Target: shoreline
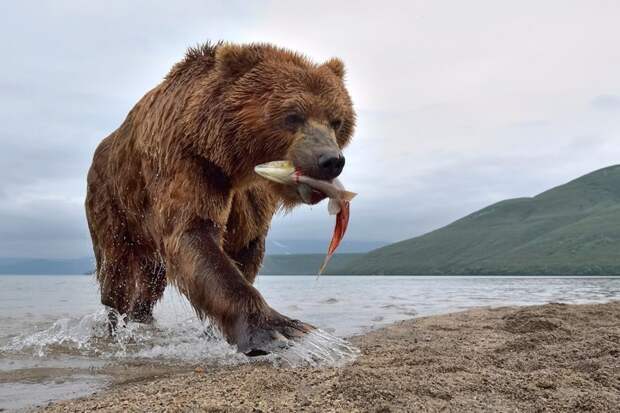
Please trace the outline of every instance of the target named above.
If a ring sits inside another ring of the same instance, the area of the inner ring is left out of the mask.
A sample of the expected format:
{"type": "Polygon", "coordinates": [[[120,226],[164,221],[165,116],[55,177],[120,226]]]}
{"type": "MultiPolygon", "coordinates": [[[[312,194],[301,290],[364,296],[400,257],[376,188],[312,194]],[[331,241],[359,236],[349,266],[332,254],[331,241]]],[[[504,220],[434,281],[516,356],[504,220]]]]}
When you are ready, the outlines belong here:
{"type": "Polygon", "coordinates": [[[263,363],[170,373],[162,377],[128,382],[91,396],[53,403],[39,410],[48,412],[107,411],[327,411],[506,411],[525,410],[576,411],[581,410],[614,411],[620,403],[620,300],[603,304],[551,304],[523,307],[481,308],[402,321],[349,340],[361,349],[360,358],[344,367],[282,369],[263,363]]]}

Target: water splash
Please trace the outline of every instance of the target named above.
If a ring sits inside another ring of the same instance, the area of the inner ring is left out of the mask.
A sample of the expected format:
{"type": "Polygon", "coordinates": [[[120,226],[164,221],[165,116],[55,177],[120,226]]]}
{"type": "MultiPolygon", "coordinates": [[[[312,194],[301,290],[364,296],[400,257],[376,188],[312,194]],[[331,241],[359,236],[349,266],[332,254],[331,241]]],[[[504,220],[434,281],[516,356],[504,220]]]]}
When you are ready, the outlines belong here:
{"type": "Polygon", "coordinates": [[[222,338],[213,331],[213,327],[198,320],[184,320],[172,326],[162,326],[155,323],[148,325],[128,321],[125,316],[116,314],[118,322],[117,327],[111,335],[107,309],[103,309],[78,319],[64,318],[56,321],[49,328],[30,334],[23,334],[13,338],[1,350],[5,352],[28,354],[41,358],[56,356],[76,355],[102,358],[110,360],[145,359],[156,359],[160,361],[218,361],[223,363],[238,362],[245,357],[240,355],[222,338]]]}
{"type": "Polygon", "coordinates": [[[306,366],[315,367],[339,367],[354,361],[360,354],[360,350],[345,340],[334,336],[324,331],[318,329],[309,333],[300,340],[296,341],[289,347],[275,354],[268,356],[274,365],[280,367],[302,367],[306,366]]]}
{"type": "Polygon", "coordinates": [[[104,327],[107,322],[107,315],[103,309],[95,313],[87,315],[77,320],[69,318],[58,319],[52,326],[44,330],[29,334],[23,334],[13,338],[9,343],[2,348],[3,351],[8,352],[25,353],[29,351],[36,357],[43,358],[55,352],[61,352],[71,354],[95,355],[98,351],[92,344],[99,338],[104,337],[104,327]]]}
{"type": "Polygon", "coordinates": [[[315,330],[300,340],[290,342],[288,347],[274,354],[251,359],[237,352],[234,346],[229,345],[213,326],[194,317],[179,321],[173,325],[160,325],[156,322],[149,325],[132,322],[122,315],[116,313],[117,327],[111,335],[107,309],[102,309],[96,312],[77,319],[65,318],[55,321],[49,328],[30,334],[23,334],[13,338],[0,351],[17,355],[37,357],[43,359],[54,357],[79,356],[102,359],[110,361],[150,360],[166,363],[186,362],[213,365],[230,365],[246,363],[254,361],[267,361],[278,367],[325,366],[340,366],[352,361],[359,355],[359,351],[346,341],[321,330],[315,330]]]}

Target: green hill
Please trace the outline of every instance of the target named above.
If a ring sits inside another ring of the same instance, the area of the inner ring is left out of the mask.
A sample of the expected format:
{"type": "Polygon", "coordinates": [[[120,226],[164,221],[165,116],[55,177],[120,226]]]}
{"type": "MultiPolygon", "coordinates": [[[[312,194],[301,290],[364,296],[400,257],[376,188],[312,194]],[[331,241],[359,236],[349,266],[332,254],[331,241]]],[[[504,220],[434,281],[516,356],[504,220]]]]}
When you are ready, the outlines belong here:
{"type": "Polygon", "coordinates": [[[600,275],[620,274],[620,165],[615,165],[594,172],[530,198],[519,198],[502,201],[471,214],[447,226],[424,235],[393,244],[367,253],[347,263],[336,263],[328,269],[329,273],[340,274],[530,274],[600,275]]]}

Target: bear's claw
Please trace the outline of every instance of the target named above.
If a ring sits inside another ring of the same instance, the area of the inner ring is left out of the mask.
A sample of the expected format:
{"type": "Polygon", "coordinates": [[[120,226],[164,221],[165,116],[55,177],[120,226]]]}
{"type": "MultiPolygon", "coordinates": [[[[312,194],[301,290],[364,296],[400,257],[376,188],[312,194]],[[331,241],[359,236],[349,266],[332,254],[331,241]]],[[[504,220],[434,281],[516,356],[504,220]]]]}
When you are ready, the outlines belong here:
{"type": "Polygon", "coordinates": [[[284,350],[293,345],[294,341],[299,339],[309,332],[315,329],[315,327],[297,320],[290,319],[274,311],[267,317],[247,317],[237,331],[235,339],[238,351],[250,357],[265,355],[284,350]]]}

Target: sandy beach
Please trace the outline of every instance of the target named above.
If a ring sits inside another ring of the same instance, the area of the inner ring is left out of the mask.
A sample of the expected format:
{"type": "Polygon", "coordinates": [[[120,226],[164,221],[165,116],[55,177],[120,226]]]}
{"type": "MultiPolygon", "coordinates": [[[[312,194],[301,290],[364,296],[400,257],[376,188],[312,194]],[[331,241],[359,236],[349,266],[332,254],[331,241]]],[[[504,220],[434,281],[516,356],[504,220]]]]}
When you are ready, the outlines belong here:
{"type": "Polygon", "coordinates": [[[587,305],[550,304],[542,306],[481,309],[404,321],[350,340],[361,349],[362,355],[353,363],[341,368],[307,368],[283,369],[260,363],[233,367],[165,373],[156,378],[132,380],[113,386],[110,390],[85,398],[55,403],[42,409],[48,412],[122,411],[210,411],[225,412],[296,411],[368,411],[379,412],[402,411],[567,411],[616,412],[620,403],[620,301],[605,304],[587,305]]]}

